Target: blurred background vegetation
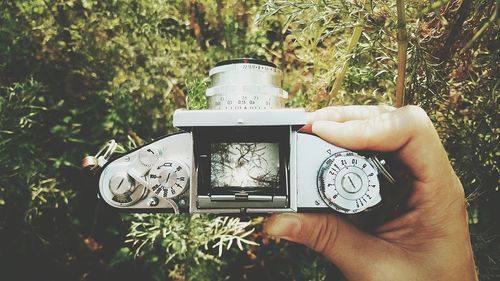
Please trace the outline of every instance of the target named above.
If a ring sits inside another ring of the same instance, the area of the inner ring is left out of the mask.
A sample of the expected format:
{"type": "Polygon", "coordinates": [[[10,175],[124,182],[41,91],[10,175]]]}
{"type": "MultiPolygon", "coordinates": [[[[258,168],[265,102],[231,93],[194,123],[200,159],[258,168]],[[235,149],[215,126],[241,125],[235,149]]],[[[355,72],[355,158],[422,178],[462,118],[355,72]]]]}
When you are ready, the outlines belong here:
{"type": "MultiPolygon", "coordinates": [[[[298,245],[269,239],[261,233],[262,217],[246,222],[234,219],[199,216],[173,216],[158,214],[119,214],[97,202],[97,179],[78,166],[83,155],[95,152],[111,137],[130,148],[173,131],[171,120],[173,110],[180,107],[200,108],[204,106],[203,92],[209,68],[220,60],[239,57],[259,57],[276,63],[285,73],[284,88],[290,92],[289,106],[301,106],[311,110],[329,105],[393,103],[397,62],[396,1],[364,0],[243,1],[139,0],[130,1],[54,0],[0,0],[0,272],[2,280],[172,280],[338,280],[339,271],[319,255],[298,245]],[[225,234],[242,246],[219,252],[218,246],[225,234]],[[348,60],[349,65],[340,91],[333,90],[331,86],[348,60]],[[348,48],[355,27],[361,27],[361,36],[352,48],[348,48]]],[[[468,195],[470,225],[480,280],[500,280],[500,225],[499,170],[498,165],[499,121],[497,100],[499,81],[499,39],[498,0],[409,0],[406,11],[409,40],[406,92],[408,102],[422,106],[433,119],[468,195]]]]}

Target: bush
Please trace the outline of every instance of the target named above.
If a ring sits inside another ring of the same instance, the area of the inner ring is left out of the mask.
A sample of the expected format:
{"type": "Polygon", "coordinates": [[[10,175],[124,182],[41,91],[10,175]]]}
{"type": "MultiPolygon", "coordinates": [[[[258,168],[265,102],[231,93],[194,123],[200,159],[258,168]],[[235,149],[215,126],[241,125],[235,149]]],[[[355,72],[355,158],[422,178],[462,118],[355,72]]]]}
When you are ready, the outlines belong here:
{"type": "MultiPolygon", "coordinates": [[[[313,110],[328,105],[393,103],[396,71],[396,24],[395,2],[375,1],[183,1],[138,0],[134,1],[32,0],[33,1],[0,1],[0,171],[0,271],[6,279],[99,280],[103,279],[206,280],[222,279],[235,280],[327,280],[339,275],[339,271],[319,255],[301,246],[263,236],[259,217],[248,223],[210,216],[129,215],[116,213],[100,205],[95,197],[96,179],[78,167],[84,153],[94,152],[109,139],[114,138],[128,149],[173,131],[171,122],[173,110],[180,107],[203,108],[207,105],[203,95],[209,68],[222,59],[248,56],[266,59],[275,63],[285,72],[284,88],[290,92],[289,106],[300,106],[313,110]],[[248,239],[242,250],[233,247],[219,255],[217,245],[224,233],[235,239],[248,239]],[[340,78],[344,75],[340,89],[333,86],[340,78]]],[[[475,1],[413,1],[407,4],[409,41],[406,96],[410,103],[421,105],[433,119],[468,195],[471,231],[481,280],[497,280],[500,276],[498,268],[500,247],[497,236],[500,232],[495,216],[499,213],[498,128],[497,100],[498,84],[498,3],[491,0],[475,1]]]]}

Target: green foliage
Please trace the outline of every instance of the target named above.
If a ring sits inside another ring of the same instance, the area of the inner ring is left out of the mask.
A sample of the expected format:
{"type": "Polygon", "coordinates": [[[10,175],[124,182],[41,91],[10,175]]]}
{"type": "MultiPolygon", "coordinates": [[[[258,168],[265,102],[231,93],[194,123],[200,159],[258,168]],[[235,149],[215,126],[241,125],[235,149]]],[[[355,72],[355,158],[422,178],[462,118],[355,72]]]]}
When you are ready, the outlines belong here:
{"type": "MultiPolygon", "coordinates": [[[[45,0],[0,1],[0,195],[0,268],[4,279],[93,280],[107,279],[200,280],[330,280],[340,274],[326,259],[303,247],[263,236],[257,219],[251,225],[235,219],[200,216],[172,216],[155,214],[123,215],[99,206],[95,198],[96,180],[80,169],[78,163],[85,153],[96,152],[106,140],[113,138],[131,148],[172,131],[171,118],[176,108],[202,109],[207,107],[205,95],[208,69],[222,59],[248,56],[266,59],[277,64],[285,73],[284,88],[291,94],[287,105],[312,110],[328,105],[392,103],[394,98],[396,65],[396,25],[395,2],[375,1],[190,1],[139,0],[135,1],[45,0]],[[331,90],[342,68],[347,70],[339,92],[331,90]],[[361,37],[349,48],[353,31],[361,27],[361,37]],[[237,245],[239,240],[244,251],[233,247],[219,255],[219,249],[237,245]],[[21,265],[30,265],[30,271],[15,270],[21,265]]],[[[407,4],[409,43],[406,95],[409,101],[424,107],[435,123],[470,199],[470,223],[481,280],[497,280],[500,276],[498,269],[500,247],[497,236],[500,231],[496,216],[499,210],[498,169],[498,39],[497,2],[491,0],[469,1],[431,1],[417,0],[407,4]]]]}
{"type": "Polygon", "coordinates": [[[190,81],[187,81],[186,86],[188,90],[188,94],[186,100],[187,109],[195,110],[204,109],[208,108],[208,103],[207,99],[205,95],[205,91],[208,87],[209,78],[202,78],[200,79],[194,79],[190,81]]]}
{"type": "MultiPolygon", "coordinates": [[[[202,275],[203,270],[202,263],[213,262],[213,266],[219,267],[222,263],[221,257],[225,249],[229,250],[234,243],[242,251],[244,244],[253,245],[259,245],[253,241],[245,239],[253,230],[248,228],[252,222],[241,222],[239,218],[219,217],[212,217],[197,215],[138,215],[132,215],[130,232],[128,233],[126,242],[131,243],[136,256],[145,256],[152,259],[153,263],[160,267],[165,264],[170,276],[182,279],[186,276],[198,280],[194,275],[202,275]],[[216,249],[217,255],[211,254],[210,249],[216,249]]],[[[219,276],[204,276],[204,279],[213,280],[219,276]]]]}
{"type": "Polygon", "coordinates": [[[433,11],[421,16],[424,20],[416,26],[410,42],[410,64],[408,72],[410,73],[408,99],[413,103],[419,104],[426,110],[436,126],[448,152],[450,159],[460,178],[466,192],[470,206],[469,211],[469,222],[471,226],[472,238],[481,280],[494,280],[500,277],[500,272],[491,265],[500,263],[500,244],[497,236],[500,231],[495,214],[499,212],[498,204],[500,197],[498,182],[500,175],[498,163],[499,124],[498,119],[498,87],[500,83],[498,76],[498,63],[500,53],[494,42],[498,42],[498,22],[492,23],[491,18],[496,16],[499,2],[489,1],[471,1],[459,6],[455,3],[445,6],[442,2],[439,7],[436,2],[431,5],[433,11]],[[478,30],[483,30],[481,36],[477,36],[478,30]],[[441,7],[441,11],[436,8],[441,7]]]}
{"type": "Polygon", "coordinates": [[[294,93],[301,96],[302,105],[312,110],[329,105],[391,103],[394,89],[395,57],[396,51],[392,50],[396,45],[393,28],[395,24],[394,7],[383,1],[358,2],[350,1],[304,1],[300,2],[276,1],[268,1],[259,21],[274,19],[280,21],[284,43],[283,50],[290,50],[281,54],[281,59],[284,63],[283,67],[287,73],[291,73],[285,81],[285,88],[293,89],[294,93]],[[332,86],[343,66],[350,59],[350,67],[342,89],[339,93],[332,93],[332,86]],[[362,37],[354,46],[352,52],[348,51],[352,32],[358,26],[362,26],[362,37]],[[295,67],[295,60],[301,63],[301,67],[295,67]]]}
{"type": "Polygon", "coordinates": [[[12,208],[10,204],[20,204],[25,206],[24,214],[19,213],[14,215],[23,215],[28,221],[38,216],[48,209],[63,207],[68,203],[69,198],[73,197],[73,191],[59,189],[60,183],[54,178],[50,178],[55,174],[48,172],[54,167],[59,168],[68,162],[60,163],[56,160],[43,161],[44,157],[49,157],[43,150],[43,146],[46,141],[45,136],[39,134],[43,119],[49,109],[45,105],[43,94],[48,90],[43,85],[32,80],[28,80],[22,83],[16,83],[11,87],[0,87],[0,122],[1,126],[0,135],[0,160],[3,164],[2,173],[0,180],[0,204],[7,209],[12,208]]]}

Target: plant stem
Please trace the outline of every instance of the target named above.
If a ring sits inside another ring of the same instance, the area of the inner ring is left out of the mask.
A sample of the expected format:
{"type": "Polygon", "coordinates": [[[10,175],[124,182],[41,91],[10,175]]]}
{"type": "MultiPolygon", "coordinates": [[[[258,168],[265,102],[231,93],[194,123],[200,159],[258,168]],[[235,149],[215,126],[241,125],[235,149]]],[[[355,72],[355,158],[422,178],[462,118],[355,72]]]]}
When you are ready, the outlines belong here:
{"type": "Polygon", "coordinates": [[[396,0],[397,6],[397,14],[398,18],[397,23],[398,33],[397,31],[398,49],[398,56],[396,88],[396,107],[400,107],[405,105],[405,76],[407,57],[407,51],[408,41],[406,27],[405,11],[405,7],[404,0],[396,0]]]}
{"type": "Polygon", "coordinates": [[[489,26],[491,24],[497,19],[498,6],[496,6],[494,11],[493,13],[487,22],[481,27],[479,31],[474,34],[473,36],[460,51],[460,55],[462,54],[472,46],[472,45],[481,35],[489,26]]]}
{"type": "Polygon", "coordinates": [[[347,71],[349,67],[349,61],[352,56],[351,54],[355,47],[356,47],[360,37],[362,33],[362,26],[356,26],[353,31],[347,50],[347,51],[350,55],[350,56],[344,63],[341,70],[336,77],[331,91],[329,95],[331,97],[333,97],[337,95],[340,88],[345,77],[347,71]]]}
{"type": "MultiPolygon", "coordinates": [[[[358,15],[358,24],[354,29],[348,46],[347,51],[350,56],[344,63],[341,70],[335,78],[334,83],[331,90],[329,94],[330,101],[334,100],[330,97],[335,97],[338,93],[342,84],[346,74],[349,67],[349,62],[353,55],[351,54],[354,50],[358,43],[362,33],[363,27],[360,25],[362,17],[362,11],[360,11],[358,15]]],[[[363,1],[362,6],[363,8],[367,1],[363,1]]]]}

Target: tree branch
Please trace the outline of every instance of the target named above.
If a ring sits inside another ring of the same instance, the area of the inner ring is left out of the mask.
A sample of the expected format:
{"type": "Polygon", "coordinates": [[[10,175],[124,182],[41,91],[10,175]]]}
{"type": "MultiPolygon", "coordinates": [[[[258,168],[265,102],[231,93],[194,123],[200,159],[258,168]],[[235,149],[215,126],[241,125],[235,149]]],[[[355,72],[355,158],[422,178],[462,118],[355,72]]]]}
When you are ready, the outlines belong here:
{"type": "Polygon", "coordinates": [[[396,91],[396,107],[400,107],[405,105],[405,76],[407,57],[407,52],[408,40],[406,28],[405,7],[404,0],[396,0],[397,6],[397,13],[398,17],[397,24],[398,58],[397,70],[396,91]]]}

